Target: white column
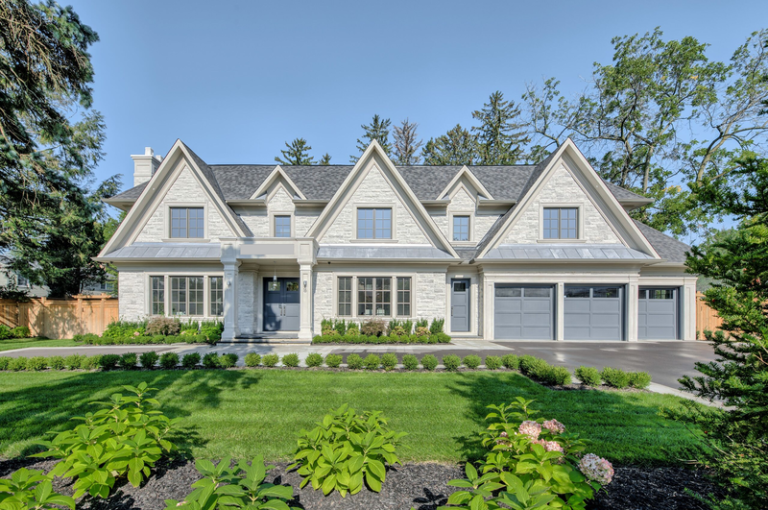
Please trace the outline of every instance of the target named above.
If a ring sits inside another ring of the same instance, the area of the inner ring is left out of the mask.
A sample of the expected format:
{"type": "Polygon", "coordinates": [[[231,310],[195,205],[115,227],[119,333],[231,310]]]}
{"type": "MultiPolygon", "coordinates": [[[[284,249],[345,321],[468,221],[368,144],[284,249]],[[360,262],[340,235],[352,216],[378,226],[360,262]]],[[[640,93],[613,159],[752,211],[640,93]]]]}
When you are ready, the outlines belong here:
{"type": "Polygon", "coordinates": [[[627,336],[626,341],[638,341],[638,333],[639,281],[637,277],[631,276],[628,284],[626,287],[627,297],[626,301],[627,305],[626,320],[627,327],[626,332],[627,336]]]}
{"type": "Polygon", "coordinates": [[[556,333],[555,340],[560,341],[564,341],[564,322],[565,318],[564,307],[564,282],[558,282],[555,287],[556,297],[556,333]]]}
{"type": "Polygon", "coordinates": [[[696,314],[697,308],[696,303],[697,299],[696,282],[696,278],[685,278],[685,285],[682,290],[683,291],[682,314],[683,327],[682,330],[682,340],[696,340],[696,314]]]}
{"type": "Polygon", "coordinates": [[[222,334],[222,340],[233,340],[239,336],[238,313],[238,294],[237,290],[238,284],[240,260],[233,262],[224,262],[224,300],[223,304],[224,330],[222,334]]]}
{"type": "Polygon", "coordinates": [[[311,340],[313,335],[312,326],[312,298],[313,294],[312,269],[312,265],[306,264],[300,264],[300,286],[301,290],[300,307],[300,324],[299,339],[306,340],[311,340]]]}

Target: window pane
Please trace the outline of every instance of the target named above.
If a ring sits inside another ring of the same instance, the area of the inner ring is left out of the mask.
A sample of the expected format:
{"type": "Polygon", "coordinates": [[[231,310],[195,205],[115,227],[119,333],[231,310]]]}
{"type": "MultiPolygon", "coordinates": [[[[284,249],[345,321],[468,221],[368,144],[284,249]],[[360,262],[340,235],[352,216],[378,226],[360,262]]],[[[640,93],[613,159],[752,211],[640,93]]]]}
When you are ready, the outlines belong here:
{"type": "Polygon", "coordinates": [[[551,289],[547,288],[525,288],[524,293],[525,297],[549,298],[550,296],[551,289]]]}
{"type": "Polygon", "coordinates": [[[391,239],[391,209],[374,209],[376,224],[375,238],[380,239],[391,239]]]}
{"type": "Polygon", "coordinates": [[[352,277],[340,277],[338,280],[338,302],[339,304],[338,315],[343,316],[348,316],[352,314],[351,310],[352,302],[352,277]]]}
{"type": "Polygon", "coordinates": [[[188,315],[204,315],[204,279],[201,275],[200,277],[188,277],[188,315]]]}
{"type": "Polygon", "coordinates": [[[454,216],[453,221],[453,241],[469,241],[469,216],[454,216]]]}
{"type": "Polygon", "coordinates": [[[522,296],[522,288],[504,287],[498,287],[498,285],[495,289],[495,297],[505,297],[518,298],[522,296]]]}
{"type": "Polygon", "coordinates": [[[590,298],[590,287],[565,287],[565,298],[590,298]]]}
{"type": "Polygon", "coordinates": [[[275,237],[291,237],[291,216],[275,216],[275,237]]]}
{"type": "Polygon", "coordinates": [[[374,236],[374,209],[358,209],[358,224],[357,228],[358,232],[357,238],[361,239],[372,239],[374,236]]]}
{"type": "Polygon", "coordinates": [[[151,315],[165,315],[164,305],[165,303],[164,288],[164,277],[160,276],[153,276],[151,279],[151,315]]]}
{"type": "Polygon", "coordinates": [[[374,278],[358,278],[358,315],[373,315],[373,303],[374,293],[373,288],[374,282],[374,278]]]}
{"type": "Polygon", "coordinates": [[[215,316],[219,316],[223,315],[223,277],[216,276],[209,278],[210,292],[210,315],[215,316]]]}
{"type": "Polygon", "coordinates": [[[674,294],[673,293],[673,289],[648,289],[649,293],[649,299],[673,299],[674,294]]]}
{"type": "Polygon", "coordinates": [[[188,208],[188,238],[204,238],[204,208],[188,208]]]}
{"type": "Polygon", "coordinates": [[[279,281],[272,281],[268,282],[268,291],[271,292],[279,292],[281,288],[281,285],[279,281]]]}
{"type": "Polygon", "coordinates": [[[187,315],[187,281],[186,277],[171,277],[171,315],[187,315]]]}
{"type": "Polygon", "coordinates": [[[171,208],[171,217],[170,234],[172,238],[204,238],[204,208],[171,208]]]}
{"type": "Polygon", "coordinates": [[[544,239],[576,239],[578,234],[578,208],[545,208],[543,212],[543,227],[542,231],[544,239]]]}
{"type": "Polygon", "coordinates": [[[619,287],[593,287],[593,298],[619,298],[619,287]]]}
{"type": "Polygon", "coordinates": [[[456,292],[465,292],[466,290],[466,282],[454,282],[453,285],[453,291],[456,292]]]}
{"type": "Polygon", "coordinates": [[[291,292],[295,292],[299,291],[299,283],[297,282],[291,281],[286,283],[286,291],[291,292]]]}
{"type": "Polygon", "coordinates": [[[638,294],[639,299],[646,299],[647,297],[647,290],[645,289],[639,289],[638,294]]]}

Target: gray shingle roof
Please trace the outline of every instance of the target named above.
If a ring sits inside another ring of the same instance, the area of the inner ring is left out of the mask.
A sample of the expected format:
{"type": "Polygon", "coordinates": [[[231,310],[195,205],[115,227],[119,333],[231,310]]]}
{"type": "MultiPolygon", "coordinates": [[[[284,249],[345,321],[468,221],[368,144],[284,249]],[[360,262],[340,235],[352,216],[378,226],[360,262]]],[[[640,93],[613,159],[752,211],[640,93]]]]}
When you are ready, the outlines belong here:
{"type": "Polygon", "coordinates": [[[655,229],[636,220],[634,220],[637,227],[650,243],[659,255],[659,256],[672,262],[684,263],[687,259],[686,252],[690,251],[691,247],[685,243],[677,240],[655,229]]]}

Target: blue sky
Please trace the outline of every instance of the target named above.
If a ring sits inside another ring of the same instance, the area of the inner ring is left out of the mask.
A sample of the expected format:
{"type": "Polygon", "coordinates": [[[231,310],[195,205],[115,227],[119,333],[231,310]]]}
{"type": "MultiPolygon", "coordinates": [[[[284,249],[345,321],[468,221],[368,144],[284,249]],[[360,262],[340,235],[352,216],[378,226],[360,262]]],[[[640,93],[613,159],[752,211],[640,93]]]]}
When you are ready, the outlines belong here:
{"type": "Polygon", "coordinates": [[[440,135],[459,122],[466,127],[472,124],[471,111],[480,108],[491,92],[498,90],[518,102],[527,82],[539,83],[544,77],[557,76],[567,96],[585,88],[595,61],[610,63],[612,37],[662,28],[667,39],[691,35],[711,44],[708,57],[725,61],[752,31],[768,26],[768,1],[577,1],[523,2],[463,1],[315,2],[75,0],[59,2],[72,4],[83,20],[99,33],[101,40],[91,48],[95,70],[95,107],[105,115],[107,127],[106,157],[97,170],[98,179],[123,173],[123,190],[132,186],[132,161],[128,155],[141,153],[146,145],[163,155],[179,137],[209,163],[272,163],[285,142],[301,136],[308,140],[316,158],[329,151],[333,163],[347,164],[363,125],[375,112],[397,123],[407,117],[420,124],[419,133],[424,139],[440,135]]]}

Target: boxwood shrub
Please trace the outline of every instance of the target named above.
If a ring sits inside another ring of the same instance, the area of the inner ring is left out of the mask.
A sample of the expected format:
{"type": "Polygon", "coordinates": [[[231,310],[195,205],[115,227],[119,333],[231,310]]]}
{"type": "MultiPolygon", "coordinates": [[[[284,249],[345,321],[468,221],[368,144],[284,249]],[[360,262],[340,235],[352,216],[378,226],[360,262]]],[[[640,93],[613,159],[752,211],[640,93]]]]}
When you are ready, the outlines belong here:
{"type": "Polygon", "coordinates": [[[218,353],[214,352],[209,352],[211,353],[207,353],[203,356],[202,363],[205,368],[210,369],[219,368],[220,364],[219,363],[219,357],[218,353]]]}
{"type": "Polygon", "coordinates": [[[363,368],[363,361],[361,357],[357,354],[354,353],[347,356],[346,363],[347,363],[347,367],[351,369],[358,370],[363,368]]]}
{"type": "Polygon", "coordinates": [[[86,356],[78,355],[79,354],[74,354],[68,356],[64,358],[64,364],[68,370],[73,370],[80,369],[82,361],[86,356]]]}
{"type": "Polygon", "coordinates": [[[226,369],[235,367],[239,359],[238,355],[234,353],[227,353],[222,355],[219,359],[219,367],[226,369]]]}
{"type": "Polygon", "coordinates": [[[546,382],[553,385],[560,385],[562,386],[571,384],[571,373],[567,368],[560,366],[548,366],[541,378],[546,382]]]}
{"type": "Polygon", "coordinates": [[[504,367],[511,370],[519,370],[520,366],[520,362],[519,357],[513,354],[506,354],[501,357],[501,361],[504,367]]]}
{"type": "Polygon", "coordinates": [[[179,357],[177,353],[171,352],[164,352],[160,357],[159,362],[160,366],[164,369],[172,369],[176,368],[179,364],[179,357]]]}
{"type": "Polygon", "coordinates": [[[497,356],[489,355],[491,356],[486,356],[485,361],[486,368],[490,370],[496,370],[502,367],[502,361],[501,357],[497,356]]]}
{"type": "Polygon", "coordinates": [[[158,354],[153,351],[149,351],[141,354],[139,359],[142,367],[146,369],[150,369],[154,367],[158,361],[159,357],[158,354]]]}
{"type": "Polygon", "coordinates": [[[456,371],[461,364],[461,360],[458,356],[454,355],[447,355],[441,358],[442,363],[445,369],[451,371],[456,371]]]}
{"type": "Polygon", "coordinates": [[[0,370],[4,371],[8,369],[9,365],[13,358],[5,356],[4,357],[0,357],[0,370]]]}
{"type": "Polygon", "coordinates": [[[27,369],[27,361],[28,361],[26,357],[19,357],[15,358],[12,358],[8,365],[8,370],[15,371],[22,371],[27,369]]]}
{"type": "Polygon", "coordinates": [[[593,387],[597,387],[601,385],[601,379],[599,371],[593,367],[579,366],[575,371],[576,377],[585,385],[593,387]]]}
{"type": "Polygon", "coordinates": [[[51,370],[64,370],[65,366],[64,358],[61,356],[52,356],[48,358],[48,364],[51,370]]]}
{"type": "Polygon", "coordinates": [[[194,353],[185,354],[182,359],[181,364],[186,369],[193,369],[201,362],[201,357],[199,353],[193,352],[194,353]]]}
{"type": "Polygon", "coordinates": [[[114,354],[106,354],[100,356],[98,363],[102,370],[106,371],[115,369],[121,361],[121,356],[114,354]]]}
{"type": "Polygon", "coordinates": [[[417,370],[419,365],[418,360],[415,355],[409,354],[405,354],[402,359],[405,370],[417,370]]]}
{"type": "Polygon", "coordinates": [[[323,362],[323,358],[321,354],[315,353],[311,353],[306,356],[305,363],[308,367],[318,367],[322,366],[323,362]]]}
{"type": "Polygon", "coordinates": [[[476,355],[467,355],[462,361],[463,365],[470,369],[477,369],[481,365],[482,361],[480,357],[476,355]]]}
{"type": "Polygon", "coordinates": [[[630,372],[629,375],[629,386],[639,389],[645,389],[650,385],[651,381],[651,376],[646,372],[630,372]]]}
{"type": "Polygon", "coordinates": [[[333,368],[338,368],[343,361],[343,357],[338,354],[328,354],[325,359],[325,363],[328,367],[333,368]]]}
{"type": "Polygon", "coordinates": [[[337,330],[328,330],[333,332],[321,335],[318,335],[313,338],[313,343],[317,344],[330,343],[355,344],[429,344],[448,343],[452,340],[450,336],[441,332],[433,334],[420,335],[412,334],[413,335],[406,334],[400,335],[396,334],[379,336],[360,334],[349,334],[349,329],[345,335],[340,335],[337,330]]]}
{"type": "Polygon", "coordinates": [[[93,370],[97,369],[100,365],[100,360],[102,356],[100,355],[94,355],[92,356],[85,356],[82,358],[80,368],[84,370],[93,370]]]}
{"type": "Polygon", "coordinates": [[[396,354],[392,353],[384,353],[381,358],[381,363],[384,369],[388,371],[392,370],[397,367],[398,361],[396,354]]]}
{"type": "Polygon", "coordinates": [[[378,370],[381,365],[381,358],[374,354],[370,354],[363,360],[363,364],[366,370],[378,370]]]}
{"type": "Polygon", "coordinates": [[[258,367],[261,363],[262,360],[261,357],[258,353],[250,352],[252,353],[247,353],[244,359],[244,362],[247,367],[258,367]]]}
{"type": "Polygon", "coordinates": [[[263,365],[266,367],[274,367],[278,364],[279,360],[279,356],[276,354],[268,354],[263,356],[262,361],[263,365]]]}
{"type": "Polygon", "coordinates": [[[626,388],[629,384],[630,379],[628,374],[622,370],[605,367],[600,375],[603,381],[608,385],[615,388],[620,389],[626,388]]]}
{"type": "Polygon", "coordinates": [[[429,371],[435,370],[438,364],[437,358],[434,355],[428,354],[422,357],[421,362],[422,367],[429,371]]]}
{"type": "Polygon", "coordinates": [[[299,366],[299,362],[300,362],[298,354],[292,353],[283,356],[282,361],[283,366],[290,367],[294,368],[299,366]]]}
{"type": "Polygon", "coordinates": [[[121,369],[125,370],[129,370],[137,368],[138,361],[136,353],[125,353],[120,356],[118,364],[121,369]]]}
{"type": "Polygon", "coordinates": [[[31,371],[40,371],[44,370],[48,368],[48,362],[47,358],[40,356],[35,356],[37,357],[32,357],[27,360],[26,370],[31,371]]]}

